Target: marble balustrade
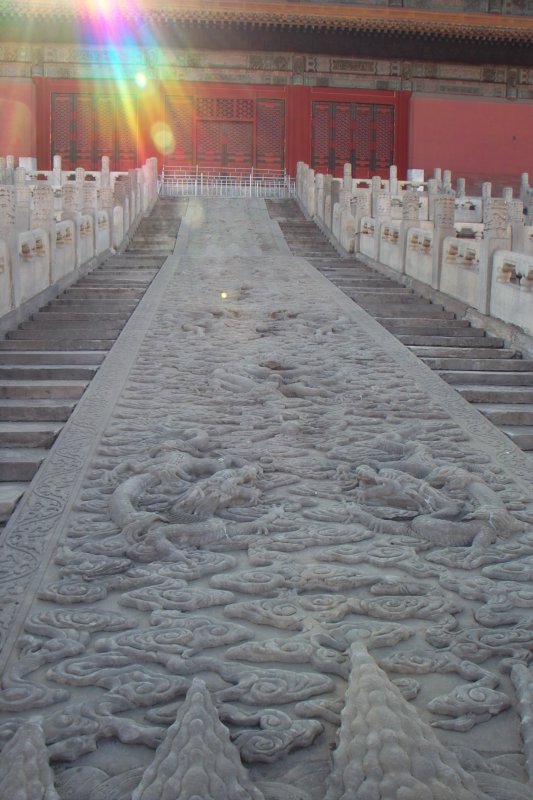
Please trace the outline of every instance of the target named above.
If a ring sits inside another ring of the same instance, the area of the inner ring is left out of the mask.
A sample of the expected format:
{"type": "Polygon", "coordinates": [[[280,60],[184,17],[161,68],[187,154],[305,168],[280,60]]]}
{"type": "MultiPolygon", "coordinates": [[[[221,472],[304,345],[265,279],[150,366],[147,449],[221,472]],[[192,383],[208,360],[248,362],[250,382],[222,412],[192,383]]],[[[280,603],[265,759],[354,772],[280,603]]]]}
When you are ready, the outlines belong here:
{"type": "Polygon", "coordinates": [[[44,303],[98,265],[108,252],[117,251],[128,241],[141,219],[153,206],[158,194],[157,159],[151,158],[141,167],[125,173],[112,172],[109,168],[109,158],[103,157],[101,171],[89,172],[81,168],[64,172],[61,168],[61,157],[54,156],[52,171],[38,171],[33,159],[20,159],[17,166],[13,157],[0,158],[0,336],[44,303]]]}
{"type": "Polygon", "coordinates": [[[459,178],[454,189],[449,171],[436,169],[433,176],[423,182],[397,180],[396,166],[391,167],[389,178],[374,177],[370,179],[353,178],[350,165],[345,165],[343,179],[317,173],[306,164],[299,162],[296,183],[298,200],[303,208],[345,252],[360,254],[462,302],[481,313],[514,325],[533,336],[533,191],[526,172],[522,176],[519,198],[514,198],[512,188],[504,188],[501,197],[493,197],[491,182],[484,182],[480,196],[467,195],[464,179],[459,178]]]}

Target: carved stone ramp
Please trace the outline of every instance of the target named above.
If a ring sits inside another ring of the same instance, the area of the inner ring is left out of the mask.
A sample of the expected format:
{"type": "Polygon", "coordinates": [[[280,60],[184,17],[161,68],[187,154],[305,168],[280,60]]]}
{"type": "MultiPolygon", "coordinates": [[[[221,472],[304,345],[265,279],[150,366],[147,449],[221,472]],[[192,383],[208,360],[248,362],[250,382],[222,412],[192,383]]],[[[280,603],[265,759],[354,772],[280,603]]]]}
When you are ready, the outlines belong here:
{"type": "Polygon", "coordinates": [[[531,800],[533,601],[533,504],[530,459],[409,350],[303,258],[292,256],[277,224],[270,219],[263,200],[190,199],[173,254],[164,263],[60,433],[0,538],[0,783],[5,795],[27,800],[58,795],[61,800],[227,800],[246,797],[269,800],[444,800],[531,800]]]}
{"type": "Polygon", "coordinates": [[[355,258],[342,257],[314,223],[306,219],[294,200],[272,201],[268,200],[271,216],[278,220],[292,252],[304,257],[393,334],[462,395],[525,451],[533,451],[533,360],[524,357],[514,348],[506,346],[503,339],[491,335],[443,306],[417,295],[413,289],[404,286],[390,277],[386,277],[355,258]]]}
{"type": "Polygon", "coordinates": [[[186,200],[178,204],[159,199],[150,216],[142,220],[124,253],[111,255],[95,270],[80,280],[0,341],[0,530],[4,525],[77,402],[164,260],[174,248],[181,215],[186,207],[186,200]]]}

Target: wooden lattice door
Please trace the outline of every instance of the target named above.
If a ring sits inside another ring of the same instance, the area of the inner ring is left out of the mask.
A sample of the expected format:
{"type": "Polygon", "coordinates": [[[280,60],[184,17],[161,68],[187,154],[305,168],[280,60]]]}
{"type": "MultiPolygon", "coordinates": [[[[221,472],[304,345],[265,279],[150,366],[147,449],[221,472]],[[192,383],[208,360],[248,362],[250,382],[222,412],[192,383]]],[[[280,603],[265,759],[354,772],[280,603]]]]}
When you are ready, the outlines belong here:
{"type": "Polygon", "coordinates": [[[136,167],[136,113],[132,103],[126,104],[117,95],[106,93],[53,93],[51,100],[51,155],[61,155],[64,169],[73,169],[80,166],[90,170],[100,169],[102,156],[109,156],[111,169],[124,171],[136,167]]]}
{"type": "Polygon", "coordinates": [[[312,120],[312,167],[318,171],[340,174],[345,163],[350,163],[355,174],[362,177],[369,177],[374,174],[386,174],[389,167],[394,161],[394,106],[387,104],[376,104],[317,101],[313,103],[312,120]]]}
{"type": "Polygon", "coordinates": [[[196,97],[167,95],[165,99],[166,121],[172,146],[165,154],[165,162],[169,165],[189,166],[196,165],[218,169],[246,169],[255,168],[279,170],[285,167],[285,101],[281,99],[200,95],[196,97]]]}
{"type": "Polygon", "coordinates": [[[253,138],[254,100],[220,97],[198,97],[196,104],[197,134],[197,163],[202,167],[226,168],[224,167],[249,169],[253,163],[253,138]]]}
{"type": "Polygon", "coordinates": [[[285,166],[285,102],[281,99],[258,99],[256,109],[256,166],[261,169],[282,170],[285,166]]]}

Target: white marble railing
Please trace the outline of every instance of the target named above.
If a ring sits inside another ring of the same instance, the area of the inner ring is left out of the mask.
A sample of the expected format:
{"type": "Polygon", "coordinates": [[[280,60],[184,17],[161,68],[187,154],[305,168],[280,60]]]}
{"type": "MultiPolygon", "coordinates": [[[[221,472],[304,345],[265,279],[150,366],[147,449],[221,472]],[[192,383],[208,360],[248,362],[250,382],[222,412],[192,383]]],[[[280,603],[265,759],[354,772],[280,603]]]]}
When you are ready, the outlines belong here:
{"type": "Polygon", "coordinates": [[[132,234],[142,216],[147,213],[157,198],[157,159],[149,159],[143,167],[124,173],[109,172],[109,159],[103,158],[101,172],[87,172],[82,169],[62,171],[59,157],[54,157],[54,170],[46,172],[37,171],[29,158],[24,166],[15,167],[13,158],[0,158],[0,336],[54,296],[98,264],[107,252],[119,250],[132,234]]]}
{"type": "Polygon", "coordinates": [[[343,179],[319,174],[300,161],[296,180],[297,196],[303,207],[345,251],[359,253],[453,298],[480,312],[521,328],[529,335],[533,335],[533,193],[527,174],[523,174],[519,199],[514,199],[512,189],[504,189],[501,199],[492,197],[490,183],[484,183],[482,196],[467,196],[464,180],[459,179],[453,190],[450,173],[436,170],[434,177],[422,183],[404,182],[396,180],[396,169],[392,166],[389,181],[378,177],[363,181],[352,178],[350,165],[346,165],[343,179]]]}

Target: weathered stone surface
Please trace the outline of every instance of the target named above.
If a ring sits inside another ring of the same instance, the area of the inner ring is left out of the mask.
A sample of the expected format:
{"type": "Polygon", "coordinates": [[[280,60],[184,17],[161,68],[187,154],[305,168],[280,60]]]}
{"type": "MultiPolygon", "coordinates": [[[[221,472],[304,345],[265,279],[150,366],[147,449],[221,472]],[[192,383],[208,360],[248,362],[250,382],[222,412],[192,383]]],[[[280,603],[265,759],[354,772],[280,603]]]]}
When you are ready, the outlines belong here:
{"type": "Polygon", "coordinates": [[[533,599],[527,585],[533,551],[530,461],[482,417],[304,260],[287,256],[261,202],[190,201],[175,253],[162,269],[80,403],[0,542],[1,637],[0,741],[6,754],[34,712],[41,716],[43,762],[51,762],[65,800],[77,768],[87,770],[88,800],[217,797],[317,800],[357,797],[350,774],[362,771],[376,798],[491,797],[490,776],[497,775],[493,797],[530,796],[530,683],[527,665],[533,649],[533,599]]]}

